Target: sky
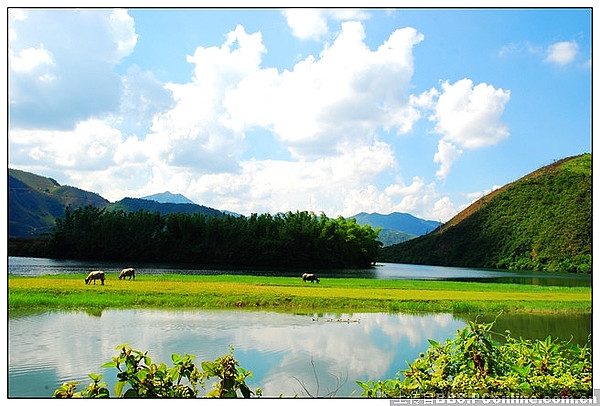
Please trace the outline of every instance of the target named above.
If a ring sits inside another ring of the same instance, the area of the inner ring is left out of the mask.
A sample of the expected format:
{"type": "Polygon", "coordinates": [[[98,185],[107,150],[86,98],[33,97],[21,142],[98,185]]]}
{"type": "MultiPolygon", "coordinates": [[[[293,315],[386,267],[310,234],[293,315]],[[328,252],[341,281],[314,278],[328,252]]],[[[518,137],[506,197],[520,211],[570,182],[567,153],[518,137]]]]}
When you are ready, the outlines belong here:
{"type": "Polygon", "coordinates": [[[347,217],[363,212],[406,212],[421,218],[445,222],[481,196],[561,158],[591,152],[592,87],[591,82],[592,13],[589,8],[514,9],[272,8],[134,8],[130,9],[8,8],[8,166],[53,178],[60,183],[95,192],[111,201],[165,192],[180,193],[199,204],[241,214],[307,211],[347,217]]]}

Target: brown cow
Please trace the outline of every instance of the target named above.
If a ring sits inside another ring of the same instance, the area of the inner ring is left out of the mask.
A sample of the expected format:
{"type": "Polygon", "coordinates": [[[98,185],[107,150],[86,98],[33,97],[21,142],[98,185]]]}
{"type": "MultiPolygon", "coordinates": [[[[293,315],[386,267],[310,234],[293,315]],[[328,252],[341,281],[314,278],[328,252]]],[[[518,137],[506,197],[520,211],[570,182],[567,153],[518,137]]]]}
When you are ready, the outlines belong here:
{"type": "Polygon", "coordinates": [[[102,285],[104,285],[105,275],[106,274],[102,271],[97,270],[95,271],[91,271],[85,279],[85,283],[88,284],[93,280],[95,286],[95,280],[100,280],[102,285]]]}

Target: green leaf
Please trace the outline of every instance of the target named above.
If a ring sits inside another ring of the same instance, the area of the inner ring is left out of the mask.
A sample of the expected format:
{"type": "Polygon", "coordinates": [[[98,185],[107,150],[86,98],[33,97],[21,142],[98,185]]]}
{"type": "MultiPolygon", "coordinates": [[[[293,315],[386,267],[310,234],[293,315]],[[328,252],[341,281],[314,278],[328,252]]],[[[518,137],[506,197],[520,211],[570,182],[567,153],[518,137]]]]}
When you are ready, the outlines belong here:
{"type": "Polygon", "coordinates": [[[512,370],[518,373],[521,377],[525,377],[529,375],[530,371],[530,366],[528,365],[524,367],[513,365],[512,368],[512,370]]]}
{"type": "Polygon", "coordinates": [[[99,382],[102,378],[103,376],[104,375],[100,374],[91,373],[87,375],[95,382],[99,382]]]}
{"type": "Polygon", "coordinates": [[[118,364],[116,362],[112,361],[110,362],[108,362],[102,365],[101,368],[116,368],[118,364]]]}
{"type": "Polygon", "coordinates": [[[439,347],[440,345],[440,343],[434,340],[430,339],[428,339],[428,342],[434,347],[439,347]]]}
{"type": "Polygon", "coordinates": [[[125,398],[135,398],[139,397],[137,392],[133,389],[131,388],[127,390],[123,396],[125,398]]]}
{"type": "Polygon", "coordinates": [[[116,398],[117,397],[121,397],[121,394],[123,389],[127,382],[125,381],[118,381],[115,385],[114,390],[116,398]]]}
{"type": "Polygon", "coordinates": [[[250,398],[251,396],[251,392],[249,388],[245,385],[241,385],[240,387],[240,391],[241,391],[244,398],[250,398]]]}
{"type": "Polygon", "coordinates": [[[368,383],[363,382],[359,381],[356,381],[354,382],[364,390],[368,390],[370,387],[368,383]]]}
{"type": "Polygon", "coordinates": [[[202,369],[211,376],[215,376],[216,375],[216,371],[215,366],[213,362],[202,362],[201,365],[202,369]]]}
{"type": "Polygon", "coordinates": [[[129,343],[124,343],[126,344],[122,344],[115,347],[115,350],[119,350],[119,351],[129,346],[129,343]]]}
{"type": "Polygon", "coordinates": [[[520,389],[525,390],[531,390],[531,387],[529,383],[527,382],[522,382],[519,386],[520,389]]]}

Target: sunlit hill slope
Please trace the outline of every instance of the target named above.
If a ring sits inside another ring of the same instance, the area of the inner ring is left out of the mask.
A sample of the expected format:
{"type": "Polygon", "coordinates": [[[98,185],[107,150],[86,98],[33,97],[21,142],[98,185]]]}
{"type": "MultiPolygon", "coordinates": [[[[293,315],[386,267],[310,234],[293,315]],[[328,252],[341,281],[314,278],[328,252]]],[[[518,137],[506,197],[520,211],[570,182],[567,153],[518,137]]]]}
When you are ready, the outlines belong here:
{"type": "Polygon", "coordinates": [[[481,198],[435,231],[427,235],[402,243],[383,248],[378,261],[451,266],[550,271],[562,271],[591,273],[592,211],[592,154],[566,158],[539,169],[481,198]]]}

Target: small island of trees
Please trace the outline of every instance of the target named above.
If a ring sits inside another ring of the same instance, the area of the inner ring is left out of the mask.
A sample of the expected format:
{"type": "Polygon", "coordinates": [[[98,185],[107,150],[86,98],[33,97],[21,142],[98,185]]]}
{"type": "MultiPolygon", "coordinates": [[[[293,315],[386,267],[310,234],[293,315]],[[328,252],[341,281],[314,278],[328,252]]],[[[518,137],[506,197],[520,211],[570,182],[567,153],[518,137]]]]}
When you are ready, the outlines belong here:
{"type": "Polygon", "coordinates": [[[317,215],[304,211],[244,216],[225,215],[217,216],[201,214],[175,213],[164,215],[143,210],[135,212],[113,211],[87,206],[74,209],[66,206],[64,216],[56,219],[56,226],[50,237],[48,248],[50,257],[90,260],[151,261],[227,266],[272,267],[300,269],[363,268],[373,266],[381,244],[377,239],[379,231],[368,225],[360,226],[354,219],[328,218],[325,214],[317,215]]]}

